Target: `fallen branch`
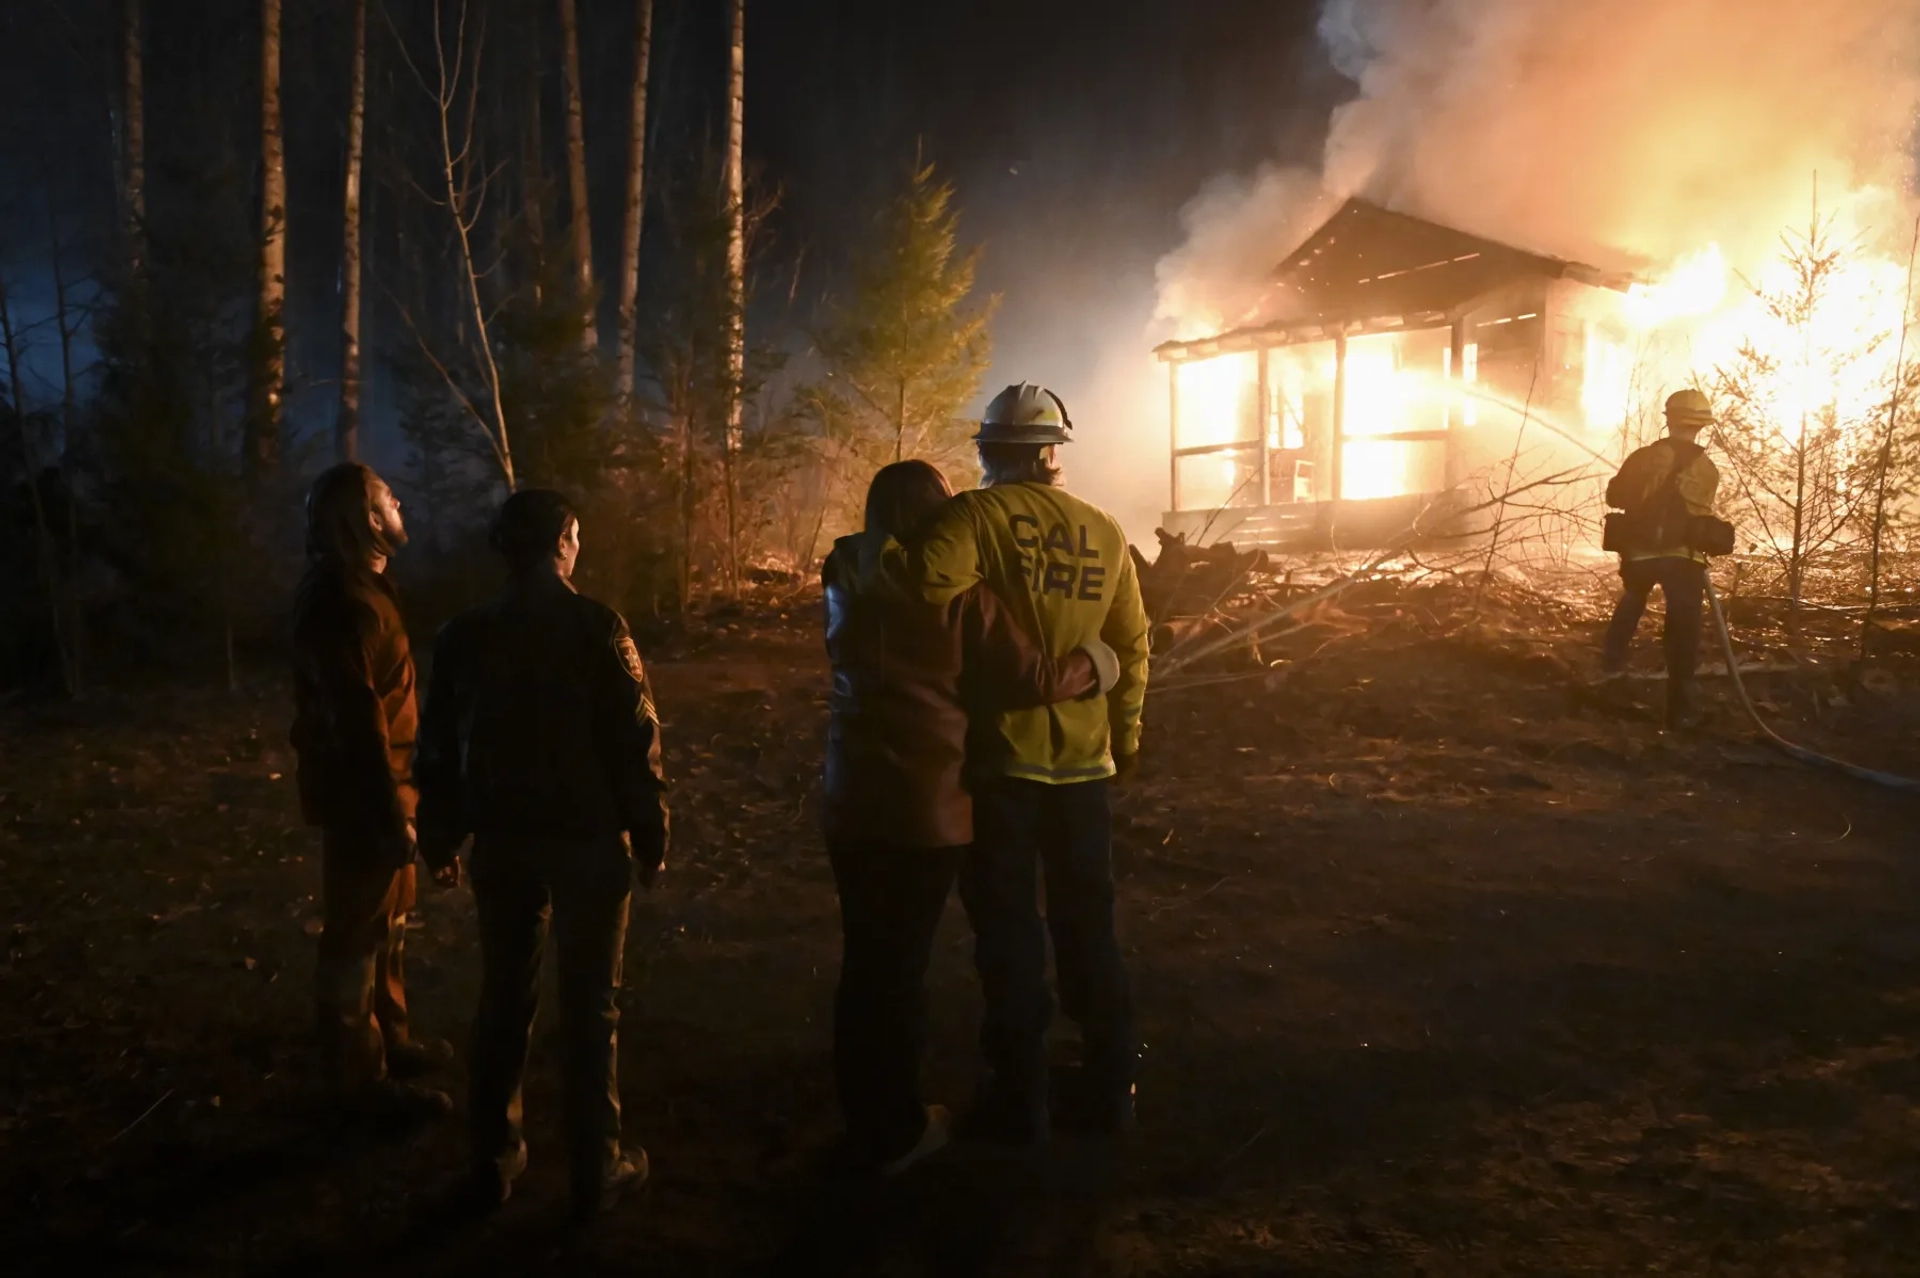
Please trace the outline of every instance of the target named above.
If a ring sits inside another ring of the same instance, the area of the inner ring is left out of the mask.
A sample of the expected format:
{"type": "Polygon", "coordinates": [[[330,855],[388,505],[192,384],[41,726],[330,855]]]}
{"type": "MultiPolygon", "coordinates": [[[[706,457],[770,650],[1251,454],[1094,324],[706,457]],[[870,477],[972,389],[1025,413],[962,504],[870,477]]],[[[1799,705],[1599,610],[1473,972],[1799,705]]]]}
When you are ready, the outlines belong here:
{"type": "Polygon", "coordinates": [[[140,1115],[107,1142],[110,1146],[132,1131],[149,1117],[167,1100],[173,1096],[177,1089],[169,1089],[140,1115]]]}

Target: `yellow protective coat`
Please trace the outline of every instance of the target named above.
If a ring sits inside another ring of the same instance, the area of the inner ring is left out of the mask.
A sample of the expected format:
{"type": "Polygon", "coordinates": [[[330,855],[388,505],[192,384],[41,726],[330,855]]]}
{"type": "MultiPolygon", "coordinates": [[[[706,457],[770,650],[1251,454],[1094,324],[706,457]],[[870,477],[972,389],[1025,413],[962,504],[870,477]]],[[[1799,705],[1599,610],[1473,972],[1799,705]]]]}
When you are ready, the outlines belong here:
{"type": "Polygon", "coordinates": [[[981,581],[994,591],[1048,653],[1059,659],[1095,637],[1110,646],[1120,658],[1120,679],[1106,697],[1000,712],[990,738],[998,757],[981,762],[1006,775],[1059,785],[1113,776],[1113,755],[1138,753],[1148,665],[1148,624],[1126,538],[1118,523],[1104,511],[1054,486],[1019,482],[956,495],[907,559],[914,591],[931,603],[943,603],[981,581]]]}
{"type": "MultiPolygon", "coordinates": [[[[1672,478],[1689,512],[1697,516],[1713,515],[1720,473],[1704,451],[1693,456],[1675,478],[1676,451],[1670,438],[1655,441],[1631,453],[1608,488],[1609,501],[1624,507],[1648,500],[1672,478]]],[[[1624,558],[1633,561],[1667,557],[1690,558],[1704,565],[1708,557],[1681,545],[1630,552],[1624,558]]]]}

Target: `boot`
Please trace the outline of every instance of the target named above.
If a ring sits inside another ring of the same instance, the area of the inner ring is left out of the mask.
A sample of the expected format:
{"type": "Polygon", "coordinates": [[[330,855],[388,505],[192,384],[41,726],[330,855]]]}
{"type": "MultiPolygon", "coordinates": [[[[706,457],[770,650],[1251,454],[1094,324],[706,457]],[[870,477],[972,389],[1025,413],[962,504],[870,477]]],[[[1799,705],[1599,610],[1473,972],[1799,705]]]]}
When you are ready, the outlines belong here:
{"type": "Polygon", "coordinates": [[[943,1105],[931,1104],[925,1106],[926,1122],[921,1135],[916,1144],[902,1155],[881,1164],[878,1169],[880,1176],[889,1177],[900,1175],[919,1162],[939,1152],[948,1144],[951,1124],[950,1112],[943,1105]]]}
{"type": "Polygon", "coordinates": [[[1692,678],[1672,678],[1668,679],[1665,721],[1667,731],[1688,731],[1699,727],[1703,720],[1703,716],[1696,703],[1692,678]]]}
{"type": "Polygon", "coordinates": [[[510,1199],[515,1182],[525,1171],[527,1164],[527,1146],[523,1139],[510,1153],[496,1160],[475,1164],[472,1176],[472,1189],[474,1205],[481,1211],[497,1210],[510,1199]]]}
{"type": "Polygon", "coordinates": [[[628,1191],[645,1184],[650,1174],[649,1160],[645,1150],[636,1146],[626,1149],[603,1165],[598,1174],[582,1184],[577,1178],[573,1188],[575,1219],[586,1220],[612,1209],[628,1191]]]}

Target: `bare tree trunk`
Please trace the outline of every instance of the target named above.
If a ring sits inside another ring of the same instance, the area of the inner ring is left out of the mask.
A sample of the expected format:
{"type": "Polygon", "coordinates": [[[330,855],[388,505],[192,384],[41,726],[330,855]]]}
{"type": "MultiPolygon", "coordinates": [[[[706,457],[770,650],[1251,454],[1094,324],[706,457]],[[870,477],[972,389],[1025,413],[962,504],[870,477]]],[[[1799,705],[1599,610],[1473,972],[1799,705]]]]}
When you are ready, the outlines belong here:
{"type": "Polygon", "coordinates": [[[1877,463],[1875,503],[1871,534],[1869,596],[1860,636],[1859,657],[1864,660],[1869,654],[1869,645],[1879,603],[1883,545],[1886,522],[1887,490],[1900,405],[1906,382],[1905,353],[1911,325],[1913,285],[1916,262],[1920,262],[1920,218],[1916,218],[1903,303],[1903,316],[1887,413],[1887,423],[1877,463]]]}
{"type": "Polygon", "coordinates": [[[728,136],[725,173],[728,218],[727,397],[724,446],[729,584],[736,596],[739,590],[737,456],[741,446],[745,352],[744,306],[745,302],[745,222],[743,160],[744,105],[744,0],[728,0],[730,31],[728,136]]]}
{"type": "Polygon", "coordinates": [[[52,631],[64,689],[70,698],[79,692],[79,674],[63,621],[68,602],[58,566],[58,553],[40,490],[40,477],[34,463],[24,410],[20,400],[20,378],[21,362],[16,330],[13,324],[4,283],[0,280],[0,345],[6,357],[10,407],[19,433],[22,462],[32,510],[40,571],[48,597],[52,631]]]}
{"type": "Polygon", "coordinates": [[[598,343],[592,303],[593,279],[589,201],[586,168],[581,80],[575,0],[559,0],[566,100],[568,170],[570,199],[570,226],[576,276],[575,285],[584,316],[582,343],[586,350],[593,350],[598,343]]]}
{"type": "Polygon", "coordinates": [[[692,574],[697,504],[695,488],[696,462],[692,413],[690,407],[683,407],[680,414],[681,432],[681,553],[678,568],[678,599],[680,612],[683,616],[690,611],[692,594],[692,574]]]}
{"type": "Polygon", "coordinates": [[[619,291],[619,342],[617,392],[623,410],[631,404],[635,378],[637,334],[637,282],[644,210],[647,99],[652,27],[653,0],[637,0],[634,74],[631,111],[628,178],[619,291]]]}
{"type": "Polygon", "coordinates": [[[261,0],[262,79],[260,96],[262,136],[261,231],[254,358],[250,363],[249,403],[243,444],[245,465],[255,476],[270,472],[277,462],[285,373],[284,335],[286,184],[280,100],[281,64],[281,0],[261,0]]]}
{"type": "Polygon", "coordinates": [[[142,0],[125,0],[123,33],[124,63],[123,192],[126,246],[130,279],[137,282],[144,276],[146,255],[146,206],[144,186],[144,78],[142,0]]]}
{"type": "MultiPolygon", "coordinates": [[[[1793,527],[1788,569],[1788,613],[1786,628],[1789,639],[1798,639],[1804,580],[1806,517],[1806,474],[1809,443],[1810,406],[1804,383],[1810,376],[1813,353],[1813,323],[1819,300],[1818,276],[1810,271],[1805,280],[1798,321],[1803,343],[1801,413],[1794,453],[1795,479],[1793,506],[1793,527]]],[[[1813,178],[1812,209],[1807,243],[1810,254],[1821,240],[1818,210],[1818,173],[1813,178]]]]}
{"type": "Polygon", "coordinates": [[[55,290],[57,331],[59,339],[63,382],[61,416],[64,452],[71,455],[75,443],[76,401],[72,357],[72,331],[67,322],[66,293],[59,211],[54,185],[50,180],[47,187],[47,208],[51,238],[50,249],[51,275],[55,290]]]}
{"type": "Polygon", "coordinates": [[[363,166],[366,83],[366,0],[354,0],[352,59],[347,137],[341,278],[342,325],[341,380],[339,415],[336,430],[336,454],[340,461],[358,460],[361,416],[361,183],[363,166]]]}
{"type": "Polygon", "coordinates": [[[678,609],[683,618],[690,612],[697,505],[693,372],[696,335],[689,331],[684,352],[665,356],[664,369],[668,407],[678,424],[680,456],[679,512],[680,532],[676,587],[678,609]]]}
{"type": "Polygon", "coordinates": [[[897,384],[897,398],[895,423],[896,437],[895,462],[903,460],[904,448],[904,437],[906,426],[906,381],[902,377],[897,384]]]}
{"type": "Polygon", "coordinates": [[[492,347],[490,321],[480,291],[481,269],[474,255],[473,234],[487,202],[493,169],[477,173],[475,136],[480,69],[484,62],[485,27],[481,24],[470,50],[467,41],[467,0],[458,3],[457,37],[450,66],[440,0],[434,0],[432,11],[436,79],[431,83],[409,53],[388,12],[387,22],[417,86],[435,102],[443,197],[432,201],[448,212],[458,249],[465,308],[460,320],[463,342],[466,324],[470,322],[492,416],[474,403],[447,362],[438,357],[406,306],[398,307],[423,356],[434,366],[447,388],[485,435],[509,490],[517,486],[502,398],[500,374],[492,347]]]}
{"type": "MultiPolygon", "coordinates": [[[[67,596],[70,609],[69,628],[73,691],[78,694],[84,678],[85,631],[79,596],[81,553],[78,532],[76,471],[77,429],[76,398],[72,350],[73,326],[68,323],[67,293],[62,255],[61,225],[53,178],[49,175],[47,186],[47,202],[51,243],[51,272],[55,289],[57,333],[59,337],[62,373],[62,433],[61,468],[66,493],[67,535],[67,596]]],[[[16,381],[12,389],[18,406],[19,385],[16,381]]]]}
{"type": "Polygon", "coordinates": [[[534,0],[529,7],[523,62],[526,113],[523,123],[520,163],[522,192],[528,245],[534,269],[531,274],[532,299],[536,307],[541,306],[545,263],[545,192],[546,182],[542,128],[541,0],[534,0]]]}

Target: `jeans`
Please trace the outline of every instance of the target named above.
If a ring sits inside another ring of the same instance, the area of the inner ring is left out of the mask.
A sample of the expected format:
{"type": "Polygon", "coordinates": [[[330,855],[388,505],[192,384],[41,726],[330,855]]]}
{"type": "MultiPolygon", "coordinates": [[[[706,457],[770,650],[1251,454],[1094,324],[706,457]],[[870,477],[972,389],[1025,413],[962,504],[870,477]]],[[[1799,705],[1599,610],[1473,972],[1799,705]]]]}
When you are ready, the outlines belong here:
{"type": "Polygon", "coordinates": [[[1661,588],[1667,608],[1662,640],[1669,680],[1691,681],[1697,669],[1702,630],[1706,567],[1685,557],[1663,557],[1628,561],[1622,567],[1624,590],[1604,638],[1604,664],[1609,671],[1625,669],[1630,645],[1653,587],[1661,588]]]}
{"type": "Polygon", "coordinates": [[[908,847],[833,841],[828,850],[839,893],[843,928],[843,959],[835,999],[834,1043],[836,1084],[851,1148],[863,1158],[880,1163],[912,1150],[924,1131],[925,1113],[918,1086],[927,1008],[925,978],[934,936],[965,849],[908,847]]]}
{"type": "Polygon", "coordinates": [[[315,1000],[323,1067],[332,1086],[349,1090],[377,1083],[386,1077],[386,1049],[408,1041],[408,1017],[404,976],[405,920],[415,901],[415,868],[409,865],[399,869],[369,859],[356,832],[328,827],[323,830],[322,925],[316,965],[315,1000]]]}
{"type": "Polygon", "coordinates": [[[1062,1009],[1081,1028],[1085,1079],[1092,1097],[1117,1097],[1130,1091],[1138,1056],[1130,988],[1115,929],[1111,845],[1111,794],[1107,779],[1060,785],[1003,777],[981,784],[975,795],[975,840],[959,872],[961,896],[976,935],[976,963],[987,1004],[980,1042],[992,1075],[992,1100],[1039,1121],[1047,1114],[1047,1036],[1053,1006],[1045,982],[1048,937],[1051,933],[1062,1009]],[[1037,876],[1044,872],[1047,906],[1044,925],[1036,897],[1037,876]]]}
{"type": "Polygon", "coordinates": [[[480,835],[476,837],[470,866],[482,951],[482,990],[472,1034],[468,1116],[476,1166],[506,1168],[523,1143],[522,1085],[539,997],[539,977],[549,918],[556,936],[566,1122],[575,1192],[596,1193],[601,1176],[620,1154],[620,1106],[617,1077],[618,994],[631,891],[632,859],[617,835],[588,841],[480,835]]]}

